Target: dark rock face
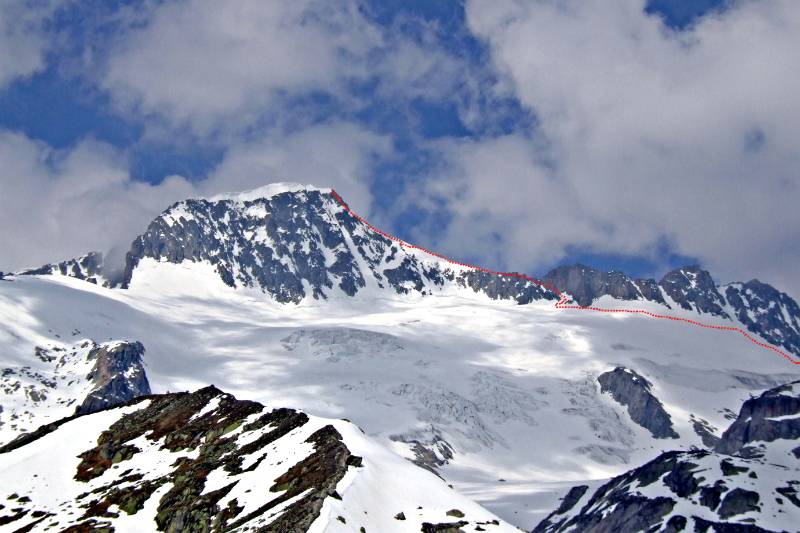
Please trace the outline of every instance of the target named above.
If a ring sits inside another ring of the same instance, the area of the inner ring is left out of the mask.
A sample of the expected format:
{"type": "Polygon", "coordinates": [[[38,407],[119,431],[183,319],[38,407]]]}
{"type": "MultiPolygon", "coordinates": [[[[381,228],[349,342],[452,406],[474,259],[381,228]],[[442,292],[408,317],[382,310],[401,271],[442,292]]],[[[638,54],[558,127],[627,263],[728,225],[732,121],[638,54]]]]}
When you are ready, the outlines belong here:
{"type": "Polygon", "coordinates": [[[800,439],[800,380],[782,386],[771,389],[754,398],[747,400],[743,405],[737,418],[723,434],[720,441],[715,448],[718,452],[727,454],[742,453],[758,453],[754,451],[747,451],[749,444],[758,441],[769,442],[779,439],[800,439]],[[774,420],[779,417],[789,417],[781,420],[774,420]]]}
{"type": "Polygon", "coordinates": [[[579,486],[572,487],[562,500],[560,505],[556,511],[556,514],[563,514],[572,509],[585,494],[589,487],[585,485],[581,485],[579,486]]]}
{"type": "Polygon", "coordinates": [[[627,275],[618,271],[602,272],[580,264],[569,266],[561,266],[554,269],[545,275],[544,280],[563,292],[568,293],[580,306],[590,306],[595,299],[605,295],[609,295],[617,299],[630,300],[641,298],[642,294],[638,287],[627,275]]]}
{"type": "Polygon", "coordinates": [[[613,370],[600,375],[597,379],[601,387],[601,392],[609,392],[618,403],[627,407],[632,420],[642,427],[650,431],[654,438],[678,438],[679,436],[673,429],[670,416],[664,409],[661,403],[651,392],[652,385],[643,377],[630,369],[618,367],[613,370]]]}
{"type": "Polygon", "coordinates": [[[695,432],[701,439],[704,446],[713,449],[719,441],[719,437],[715,436],[716,429],[706,420],[695,417],[695,415],[690,415],[690,421],[695,432]]]}
{"type": "Polygon", "coordinates": [[[659,284],[666,294],[670,296],[678,305],[685,309],[714,315],[729,318],[723,308],[725,301],[718,291],[716,286],[710,274],[697,265],[676,269],[666,274],[662,279],[659,284]]]}
{"type": "MultiPolygon", "coordinates": [[[[551,533],[568,531],[634,533],[654,531],[684,531],[761,532],[770,531],[748,523],[735,521],[745,512],[762,512],[760,499],[781,495],[786,488],[778,487],[764,493],[761,498],[757,492],[738,488],[728,490],[728,484],[734,484],[735,480],[706,478],[715,471],[711,467],[719,456],[713,452],[695,450],[687,452],[666,452],[647,464],[614,478],[590,495],[581,487],[572,488],[560,506],[534,529],[533,533],[551,533]],[[698,507],[686,516],[671,514],[678,501],[698,507]],[[645,490],[652,495],[656,487],[660,495],[644,496],[640,491],[645,490]],[[710,511],[714,519],[708,519],[710,511]]],[[[797,513],[784,504],[777,504],[783,513],[797,513]]]]}
{"type": "Polygon", "coordinates": [[[769,342],[777,346],[782,346],[794,354],[800,354],[800,307],[792,298],[769,285],[756,280],[752,280],[746,283],[732,283],[724,287],[724,294],[731,306],[735,309],[736,319],[744,325],[747,330],[760,335],[769,342]]]}
{"type": "Polygon", "coordinates": [[[719,516],[725,520],[736,515],[759,510],[758,504],[760,499],[758,493],[740,488],[735,488],[726,494],[719,508],[719,516]]]}
{"type": "Polygon", "coordinates": [[[520,277],[510,276],[501,276],[481,271],[471,270],[457,276],[456,280],[459,285],[468,287],[477,293],[484,293],[492,299],[497,300],[513,300],[520,304],[527,304],[535,300],[558,300],[556,294],[540,285],[532,283],[520,277]]]}
{"type": "Polygon", "coordinates": [[[145,350],[142,344],[138,342],[121,342],[111,346],[104,345],[96,347],[89,354],[89,360],[95,359],[94,367],[87,377],[95,385],[93,389],[76,409],[76,414],[89,414],[106,408],[124,403],[137,397],[151,394],[149,383],[144,370],[142,357],[145,350]]]}
{"type": "Polygon", "coordinates": [[[668,452],[650,463],[612,479],[597,489],[582,506],[575,507],[577,503],[583,501],[586,490],[578,487],[571,489],[559,508],[536,526],[533,533],[544,533],[568,531],[578,531],[590,533],[633,532],[646,531],[658,524],[670,513],[676,503],[675,499],[666,496],[649,499],[629,491],[632,485],[643,487],[653,484],[666,474],[681,469],[677,452],[668,452]]]}
{"type": "Polygon", "coordinates": [[[44,265],[38,268],[20,271],[18,275],[48,275],[59,274],[87,281],[93,283],[103,282],[103,257],[101,253],[97,252],[90,252],[81,257],[64,261],[57,263],[44,265]]]}

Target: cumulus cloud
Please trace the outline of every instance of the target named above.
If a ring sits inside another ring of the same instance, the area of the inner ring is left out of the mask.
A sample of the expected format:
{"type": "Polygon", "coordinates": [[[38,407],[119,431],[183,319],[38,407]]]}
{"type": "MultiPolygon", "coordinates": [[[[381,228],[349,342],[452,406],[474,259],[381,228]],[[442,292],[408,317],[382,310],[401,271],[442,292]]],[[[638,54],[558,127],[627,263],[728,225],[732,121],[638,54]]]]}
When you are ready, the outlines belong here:
{"type": "Polygon", "coordinates": [[[367,104],[352,90],[354,84],[373,83],[378,93],[387,98],[444,98],[454,94],[453,88],[464,84],[458,61],[433,43],[433,30],[422,28],[419,38],[410,38],[397,28],[379,26],[370,20],[359,0],[235,0],[227,3],[210,0],[154,3],[145,14],[138,10],[105,52],[97,82],[110,93],[120,111],[166,120],[168,128],[183,127],[196,136],[235,135],[258,124],[263,116],[290,115],[293,121],[304,112],[296,104],[297,99],[322,94],[334,97],[341,111],[355,111],[367,104]]]}
{"type": "Polygon", "coordinates": [[[644,13],[644,0],[536,0],[470,0],[466,6],[470,29],[488,44],[494,65],[523,104],[536,113],[538,127],[536,136],[511,135],[507,138],[445,145],[442,149],[449,162],[434,188],[456,213],[449,234],[441,238],[453,248],[475,247],[466,228],[472,221],[483,220],[493,223],[480,247],[498,240],[509,250],[512,268],[546,265],[575,245],[598,252],[648,254],[666,239],[678,253],[697,256],[724,279],[757,275],[800,293],[795,266],[800,258],[800,154],[795,147],[800,134],[796,95],[800,93],[800,32],[800,4],[792,0],[738,1],[722,12],[701,19],[685,32],[670,30],[659,18],[644,13]]]}
{"type": "Polygon", "coordinates": [[[294,182],[334,188],[356,209],[366,213],[370,207],[372,199],[369,190],[372,163],[376,157],[389,154],[393,148],[390,139],[349,123],[333,123],[314,126],[287,136],[270,134],[255,141],[236,146],[229,151],[224,160],[207,180],[198,185],[206,195],[251,189],[270,182],[294,182]]]}
{"type": "Polygon", "coordinates": [[[362,53],[369,45],[370,33],[353,5],[343,1],[321,2],[314,0],[281,0],[270,2],[243,0],[229,3],[210,0],[189,0],[185,2],[169,2],[156,5],[148,20],[125,33],[111,51],[103,84],[124,104],[137,107],[146,113],[159,113],[176,122],[188,123],[201,129],[219,126],[219,119],[261,108],[283,92],[301,92],[332,84],[349,59],[362,53]]]}

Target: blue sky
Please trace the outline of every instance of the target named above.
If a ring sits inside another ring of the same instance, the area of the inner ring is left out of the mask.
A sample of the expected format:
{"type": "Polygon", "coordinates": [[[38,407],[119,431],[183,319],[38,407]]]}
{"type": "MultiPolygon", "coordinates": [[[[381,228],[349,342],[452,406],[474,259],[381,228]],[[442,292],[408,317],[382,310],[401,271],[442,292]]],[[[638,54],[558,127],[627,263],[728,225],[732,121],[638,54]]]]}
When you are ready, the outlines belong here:
{"type": "MultiPolygon", "coordinates": [[[[731,176],[731,169],[765,168],[775,183],[765,188],[796,198],[796,160],[774,147],[786,132],[772,129],[772,116],[740,113],[742,103],[781,99],[759,85],[719,99],[730,107],[716,110],[715,94],[749,72],[731,73],[740,50],[724,43],[738,29],[771,19],[759,3],[712,0],[620,0],[616,3],[547,0],[543,2],[391,0],[375,1],[232,2],[224,11],[210,2],[22,0],[0,13],[5,42],[34,55],[0,63],[0,132],[5,133],[7,175],[15,209],[40,210],[50,221],[32,235],[7,236],[7,269],[60,258],[54,254],[78,253],[94,240],[118,256],[151,215],[182,196],[255,186],[274,179],[293,179],[337,188],[377,224],[405,238],[490,267],[541,273],[555,265],[580,261],[603,269],[618,268],[637,276],[654,276],[682,263],[703,262],[722,279],[760,277],[794,289],[794,274],[774,266],[775,253],[796,260],[799,247],[786,244],[798,231],[782,230],[770,245],[761,241],[774,230],[729,224],[724,213],[750,207],[750,201],[722,200],[704,216],[698,194],[713,201],[724,189],[764,177],[731,176]],[[746,235],[772,259],[755,261],[733,239],[746,235]],[[71,212],[91,210],[94,205],[110,220],[91,232],[92,219],[71,212]],[[695,120],[721,139],[705,146],[708,132],[694,131],[695,120]],[[55,232],[53,246],[35,247],[55,232]],[[34,195],[22,182],[49,193],[34,195]],[[677,117],[664,116],[661,103],[677,117]]],[[[775,213],[768,197],[758,197],[750,217],[775,213]]],[[[765,44],[763,57],[792,43],[765,44]]],[[[755,61],[752,76],[772,76],[781,71],[760,72],[755,61]]],[[[798,12],[786,1],[774,9],[798,12]]],[[[774,222],[793,225],[791,217],[774,222]]]]}

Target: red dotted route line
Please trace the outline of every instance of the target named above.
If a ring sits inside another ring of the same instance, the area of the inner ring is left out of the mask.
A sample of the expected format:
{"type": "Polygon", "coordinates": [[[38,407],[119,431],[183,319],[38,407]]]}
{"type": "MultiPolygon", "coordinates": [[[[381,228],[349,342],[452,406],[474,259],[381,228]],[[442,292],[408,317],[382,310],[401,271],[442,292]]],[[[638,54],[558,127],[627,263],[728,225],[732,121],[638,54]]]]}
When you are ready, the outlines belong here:
{"type": "Polygon", "coordinates": [[[421,251],[438,258],[448,263],[499,276],[520,278],[540,286],[556,294],[561,299],[554,304],[557,309],[565,309],[611,313],[620,313],[644,315],[649,317],[686,323],[703,328],[725,331],[738,332],[745,338],[760,347],[773,351],[794,365],[800,365],[799,361],[792,356],[770,344],[760,341],[744,330],[738,327],[708,324],[682,317],[655,313],[640,309],[611,309],[589,306],[567,304],[567,298],[563,293],[550,284],[523,274],[518,273],[497,271],[478,266],[457,261],[443,255],[405,241],[375,227],[362,217],[354,212],[335,190],[331,190],[331,194],[348,213],[376,233],[409,248],[421,251]]]}

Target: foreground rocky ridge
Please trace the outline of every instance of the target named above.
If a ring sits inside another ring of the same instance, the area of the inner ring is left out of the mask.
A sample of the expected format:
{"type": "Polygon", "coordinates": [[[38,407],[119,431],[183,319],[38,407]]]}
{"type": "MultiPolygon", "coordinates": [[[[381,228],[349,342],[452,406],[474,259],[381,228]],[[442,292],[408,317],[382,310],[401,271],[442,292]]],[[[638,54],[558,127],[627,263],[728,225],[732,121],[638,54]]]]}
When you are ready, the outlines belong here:
{"type": "Polygon", "coordinates": [[[514,531],[494,516],[450,490],[440,479],[400,458],[384,463],[380,450],[371,448],[350,423],[321,419],[287,408],[269,409],[255,402],[237,400],[212,386],[194,392],[147,396],[95,414],[64,419],[29,433],[0,449],[0,526],[39,532],[55,527],[67,531],[230,531],[305,532],[319,519],[333,531],[456,531],[514,531]],[[396,480],[393,486],[373,485],[381,474],[396,480]],[[369,453],[364,457],[353,454],[351,444],[369,453]],[[371,498],[359,497],[368,490],[371,498]]]}
{"type": "Polygon", "coordinates": [[[745,402],[738,416],[712,450],[671,451],[663,453],[653,460],[612,479],[592,492],[587,485],[573,487],[563,499],[560,506],[533,530],[537,533],[552,533],[566,531],[631,533],[649,531],[743,532],[796,531],[800,518],[800,381],[769,390],[745,402]]]}

